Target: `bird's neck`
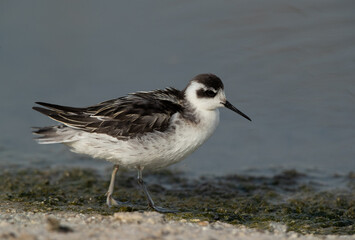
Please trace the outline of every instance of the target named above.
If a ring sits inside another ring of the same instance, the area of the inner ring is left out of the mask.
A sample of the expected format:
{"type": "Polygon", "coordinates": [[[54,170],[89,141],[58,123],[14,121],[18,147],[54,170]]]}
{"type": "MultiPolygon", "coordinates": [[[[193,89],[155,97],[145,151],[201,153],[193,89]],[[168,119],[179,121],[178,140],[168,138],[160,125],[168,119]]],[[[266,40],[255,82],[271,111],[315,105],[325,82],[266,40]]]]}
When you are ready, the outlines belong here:
{"type": "Polygon", "coordinates": [[[213,109],[215,110],[203,110],[197,111],[197,115],[199,116],[200,124],[208,128],[210,128],[215,129],[217,126],[219,122],[219,110],[217,109],[213,109]]]}
{"type": "Polygon", "coordinates": [[[191,104],[185,101],[184,106],[184,110],[181,114],[183,118],[195,124],[200,124],[208,126],[208,127],[217,126],[219,122],[219,110],[217,109],[211,110],[199,109],[195,107],[191,104]]]}

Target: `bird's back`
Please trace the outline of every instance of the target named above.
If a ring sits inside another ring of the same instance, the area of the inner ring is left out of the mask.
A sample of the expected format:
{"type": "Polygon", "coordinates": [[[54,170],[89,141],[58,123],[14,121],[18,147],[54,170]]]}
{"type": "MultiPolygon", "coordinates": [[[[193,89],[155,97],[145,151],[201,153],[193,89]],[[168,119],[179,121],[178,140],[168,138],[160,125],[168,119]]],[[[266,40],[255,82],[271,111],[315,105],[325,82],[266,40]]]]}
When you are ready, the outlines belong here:
{"type": "MultiPolygon", "coordinates": [[[[180,91],[172,88],[147,92],[139,92],[131,94],[127,96],[107,101],[88,107],[82,108],[78,108],[58,105],[41,102],[36,103],[45,107],[33,107],[33,109],[40,112],[70,128],[87,132],[105,134],[121,140],[127,140],[144,134],[148,132],[158,131],[161,132],[165,131],[168,127],[170,119],[173,114],[182,110],[180,91]]],[[[40,135],[39,142],[44,142],[47,136],[52,138],[56,130],[60,135],[63,131],[63,126],[60,129],[56,126],[52,128],[41,128],[33,132],[40,135]]]]}

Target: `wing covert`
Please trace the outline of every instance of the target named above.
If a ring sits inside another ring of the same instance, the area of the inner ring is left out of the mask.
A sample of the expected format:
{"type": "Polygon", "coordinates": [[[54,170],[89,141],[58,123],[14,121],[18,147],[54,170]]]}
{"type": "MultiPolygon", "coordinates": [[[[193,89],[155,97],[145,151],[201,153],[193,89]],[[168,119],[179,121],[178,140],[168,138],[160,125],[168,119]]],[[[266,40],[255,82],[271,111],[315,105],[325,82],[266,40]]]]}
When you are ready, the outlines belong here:
{"type": "Polygon", "coordinates": [[[139,92],[131,94],[127,96],[103,102],[96,105],[85,108],[76,108],[51,104],[39,102],[37,103],[47,108],[34,107],[34,109],[67,126],[91,132],[108,134],[119,139],[128,139],[148,132],[159,131],[164,131],[168,127],[171,116],[177,112],[182,112],[180,91],[173,88],[166,88],[168,89],[148,92],[139,92]]]}

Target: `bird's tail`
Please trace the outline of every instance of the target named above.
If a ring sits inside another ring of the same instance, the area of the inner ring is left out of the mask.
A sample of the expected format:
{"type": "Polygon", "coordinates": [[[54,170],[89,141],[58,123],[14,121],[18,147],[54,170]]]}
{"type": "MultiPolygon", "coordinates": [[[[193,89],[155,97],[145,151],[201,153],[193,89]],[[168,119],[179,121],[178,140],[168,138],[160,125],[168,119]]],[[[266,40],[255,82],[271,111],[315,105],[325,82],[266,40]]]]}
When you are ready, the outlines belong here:
{"type": "Polygon", "coordinates": [[[67,143],[72,142],[77,140],[76,137],[75,130],[64,125],[56,125],[58,126],[40,127],[42,128],[37,127],[33,127],[34,131],[33,130],[33,134],[38,135],[38,137],[34,139],[40,144],[46,144],[63,143],[67,143]]]}

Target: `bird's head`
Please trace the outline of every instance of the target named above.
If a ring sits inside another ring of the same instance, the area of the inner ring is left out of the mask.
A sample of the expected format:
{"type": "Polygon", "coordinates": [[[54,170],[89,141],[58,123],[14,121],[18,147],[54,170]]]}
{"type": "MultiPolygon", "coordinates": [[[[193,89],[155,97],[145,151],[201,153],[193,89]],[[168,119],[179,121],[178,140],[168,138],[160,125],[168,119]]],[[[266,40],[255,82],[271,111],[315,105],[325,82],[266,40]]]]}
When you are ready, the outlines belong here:
{"type": "Polygon", "coordinates": [[[251,121],[249,117],[236,108],[230,103],[227,101],[224,90],[224,86],[220,78],[213,74],[199,74],[192,79],[184,90],[184,95],[186,100],[195,108],[199,110],[212,111],[220,107],[225,107],[239,114],[247,119],[251,121]]]}

